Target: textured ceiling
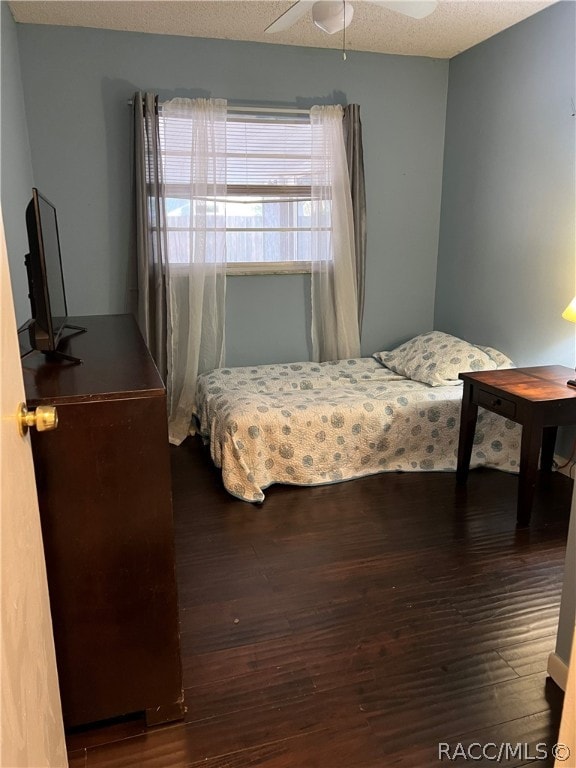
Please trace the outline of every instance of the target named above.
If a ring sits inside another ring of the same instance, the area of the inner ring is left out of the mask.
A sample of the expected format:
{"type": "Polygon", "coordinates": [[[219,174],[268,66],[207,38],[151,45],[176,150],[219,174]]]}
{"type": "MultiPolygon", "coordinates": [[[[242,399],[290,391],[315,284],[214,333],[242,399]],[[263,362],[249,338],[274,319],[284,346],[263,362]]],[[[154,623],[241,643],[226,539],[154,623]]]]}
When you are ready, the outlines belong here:
{"type": "MultiPolygon", "coordinates": [[[[313,25],[310,11],[290,29],[282,33],[265,34],[263,30],[294,3],[289,0],[119,0],[14,0],[9,3],[16,22],[86,27],[210,38],[230,39],[313,47],[342,48],[343,34],[327,35],[313,25]]],[[[440,0],[437,10],[425,19],[415,20],[363,0],[351,0],[355,17],[346,32],[346,49],[352,50],[446,58],[450,58],[552,4],[557,0],[440,0]]]]}

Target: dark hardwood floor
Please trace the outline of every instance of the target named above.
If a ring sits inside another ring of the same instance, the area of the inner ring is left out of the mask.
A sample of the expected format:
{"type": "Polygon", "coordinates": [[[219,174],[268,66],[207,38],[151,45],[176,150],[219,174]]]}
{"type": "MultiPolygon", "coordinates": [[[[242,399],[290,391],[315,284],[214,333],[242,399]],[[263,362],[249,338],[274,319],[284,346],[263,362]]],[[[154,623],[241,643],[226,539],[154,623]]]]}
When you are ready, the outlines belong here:
{"type": "Polygon", "coordinates": [[[311,488],[278,486],[269,489],[263,506],[253,506],[228,496],[199,441],[190,439],[172,452],[176,548],[187,716],[185,722],[147,730],[138,716],[68,733],[70,768],[197,768],[385,768],[389,766],[494,765],[494,748],[487,748],[487,759],[447,759],[472,744],[511,744],[498,766],[553,765],[553,759],[532,761],[556,742],[563,694],[545,674],[548,653],[554,651],[572,483],[559,473],[538,490],[530,529],[516,529],[516,476],[488,470],[472,471],[466,488],[456,488],[453,473],[384,474],[341,484],[311,488]]]}

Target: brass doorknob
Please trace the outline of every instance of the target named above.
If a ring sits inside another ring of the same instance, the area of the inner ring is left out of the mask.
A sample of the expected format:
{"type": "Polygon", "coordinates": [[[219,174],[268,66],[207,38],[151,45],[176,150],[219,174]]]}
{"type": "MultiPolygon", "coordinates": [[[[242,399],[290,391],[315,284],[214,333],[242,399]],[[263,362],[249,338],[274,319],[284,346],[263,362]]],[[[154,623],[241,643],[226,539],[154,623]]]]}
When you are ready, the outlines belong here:
{"type": "Polygon", "coordinates": [[[20,403],[17,416],[20,434],[24,437],[27,433],[29,428],[34,427],[39,431],[48,431],[56,429],[58,424],[58,416],[56,407],[52,406],[38,406],[32,411],[28,411],[25,403],[20,403]]]}

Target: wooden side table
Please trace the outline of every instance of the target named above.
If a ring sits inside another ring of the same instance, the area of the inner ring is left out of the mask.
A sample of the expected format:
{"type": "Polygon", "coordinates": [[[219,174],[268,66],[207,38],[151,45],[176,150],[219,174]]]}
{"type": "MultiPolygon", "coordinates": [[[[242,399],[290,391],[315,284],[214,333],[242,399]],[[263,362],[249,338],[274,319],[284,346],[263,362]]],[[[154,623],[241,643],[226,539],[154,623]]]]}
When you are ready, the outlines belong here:
{"type": "Polygon", "coordinates": [[[538,460],[541,448],[541,470],[551,472],[558,426],[576,424],[576,389],[567,385],[568,379],[574,378],[574,370],[563,366],[540,366],[465,373],[461,373],[459,377],[464,382],[457,469],[457,484],[463,484],[467,481],[477,417],[478,405],[522,425],[522,433],[517,508],[517,523],[522,526],[529,525],[538,468],[538,460]]]}

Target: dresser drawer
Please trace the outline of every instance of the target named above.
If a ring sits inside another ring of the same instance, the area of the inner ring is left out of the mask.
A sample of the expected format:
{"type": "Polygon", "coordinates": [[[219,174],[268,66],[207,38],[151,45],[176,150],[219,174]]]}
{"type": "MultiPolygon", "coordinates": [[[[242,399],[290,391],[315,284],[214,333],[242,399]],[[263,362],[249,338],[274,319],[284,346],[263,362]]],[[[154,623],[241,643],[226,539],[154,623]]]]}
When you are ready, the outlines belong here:
{"type": "Polygon", "coordinates": [[[478,389],[478,404],[483,407],[491,411],[502,415],[513,420],[516,414],[516,403],[486,390],[478,389]]]}

